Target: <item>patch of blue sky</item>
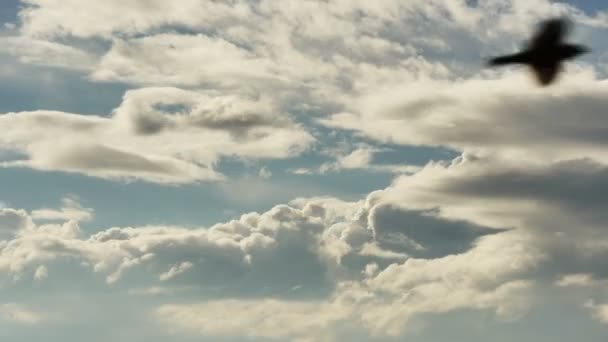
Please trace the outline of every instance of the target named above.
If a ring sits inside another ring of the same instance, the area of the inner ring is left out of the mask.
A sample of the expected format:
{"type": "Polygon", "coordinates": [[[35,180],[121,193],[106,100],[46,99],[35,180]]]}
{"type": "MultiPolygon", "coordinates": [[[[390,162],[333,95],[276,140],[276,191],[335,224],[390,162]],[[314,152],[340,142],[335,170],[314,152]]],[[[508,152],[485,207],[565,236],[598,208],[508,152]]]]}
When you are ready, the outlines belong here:
{"type": "Polygon", "coordinates": [[[125,85],[116,83],[98,83],[87,80],[86,75],[81,72],[52,67],[20,64],[11,57],[0,57],[0,63],[4,66],[0,71],[3,84],[0,88],[0,113],[40,110],[52,110],[83,114],[107,115],[120,104],[124,93],[129,87],[125,85]]]}
{"type": "Polygon", "coordinates": [[[0,3],[0,25],[4,25],[6,23],[14,23],[16,20],[20,2],[19,0],[2,0],[0,3]]]}
{"type": "Polygon", "coordinates": [[[603,0],[569,0],[565,2],[575,6],[576,7],[585,11],[590,14],[608,9],[607,3],[603,0]]]}

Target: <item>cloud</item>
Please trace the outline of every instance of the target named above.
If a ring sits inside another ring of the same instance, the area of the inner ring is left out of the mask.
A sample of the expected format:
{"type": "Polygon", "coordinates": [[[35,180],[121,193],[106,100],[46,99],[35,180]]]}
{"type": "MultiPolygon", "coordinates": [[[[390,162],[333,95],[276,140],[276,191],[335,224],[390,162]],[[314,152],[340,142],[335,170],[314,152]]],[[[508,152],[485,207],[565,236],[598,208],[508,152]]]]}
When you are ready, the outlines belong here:
{"type": "Polygon", "coordinates": [[[132,294],[151,294],[171,298],[180,293],[178,289],[196,287],[194,304],[165,303],[156,309],[157,317],[170,326],[179,326],[211,336],[297,337],[311,338],[310,329],[317,327],[316,337],[329,339],[342,324],[363,326],[371,335],[398,335],[406,331],[411,318],[423,314],[448,312],[465,308],[494,311],[505,317],[518,314],[526,308],[523,302],[530,285],[523,277],[526,271],[535,266],[541,256],[533,248],[525,249],[526,234],[497,232],[457,250],[449,249],[433,242],[441,238],[430,236],[423,241],[425,249],[434,246],[435,259],[412,258],[407,253],[414,250],[406,237],[426,228],[416,220],[435,220],[439,230],[455,230],[453,234],[470,243],[478,237],[465,230],[488,230],[441,218],[436,213],[408,212],[386,210],[369,201],[347,202],[329,198],[294,201],[291,205],[280,205],[263,214],[250,213],[236,220],[205,228],[155,227],[111,228],[86,237],[81,234],[57,233],[73,221],[60,225],[35,226],[23,232],[3,247],[0,253],[0,273],[14,280],[15,286],[29,278],[23,275],[30,274],[40,282],[56,281],[54,269],[73,268],[74,262],[84,266],[77,269],[93,281],[100,274],[109,286],[123,288],[132,294]],[[219,311],[211,309],[224,304],[229,308],[241,308],[230,322],[213,318],[219,311]],[[411,225],[411,231],[405,231],[403,240],[391,240],[396,228],[387,223],[400,217],[405,226],[411,225]],[[268,322],[267,312],[279,312],[281,325],[251,322],[268,322]],[[449,293],[455,294],[451,302],[441,299],[449,293]],[[365,272],[373,263],[378,268],[373,272],[365,272]],[[402,303],[404,310],[393,307],[395,302],[402,303]],[[161,289],[158,282],[166,283],[168,287],[161,289]],[[228,299],[214,301],[217,295],[228,299]]]}
{"type": "Polygon", "coordinates": [[[272,172],[267,169],[268,168],[262,167],[259,172],[258,174],[260,178],[264,179],[268,179],[272,177],[272,172]]]}
{"type": "Polygon", "coordinates": [[[228,9],[229,5],[216,4],[212,2],[182,1],[179,7],[170,6],[163,2],[155,0],[146,4],[136,3],[124,4],[116,0],[112,0],[103,6],[92,3],[85,3],[72,0],[67,3],[57,3],[35,0],[27,0],[23,1],[26,6],[19,15],[23,25],[22,29],[26,34],[43,36],[62,35],[73,35],[79,37],[106,36],[120,33],[133,34],[166,25],[185,23],[195,25],[204,23],[205,19],[212,18],[224,8],[228,9]]]}
{"type": "Polygon", "coordinates": [[[85,221],[89,221],[93,219],[94,211],[92,208],[83,208],[74,197],[67,197],[62,199],[62,204],[65,206],[58,210],[54,209],[46,208],[34,210],[31,215],[34,220],[53,221],[67,221],[72,220],[81,222],[85,221]]]}
{"type": "Polygon", "coordinates": [[[569,274],[571,275],[566,275],[562,277],[556,282],[556,286],[561,287],[585,287],[590,286],[596,284],[591,274],[569,274]]]}
{"type": "Polygon", "coordinates": [[[319,122],[330,127],[354,130],[378,141],[409,145],[442,146],[475,154],[494,155],[531,161],[552,161],[560,159],[589,157],[606,162],[604,134],[605,126],[603,113],[606,84],[586,69],[569,76],[568,80],[547,91],[532,88],[531,83],[516,76],[510,76],[500,80],[473,79],[462,82],[419,82],[407,84],[407,89],[399,88],[382,89],[352,103],[352,112],[341,112],[319,122]],[[412,88],[416,89],[415,93],[407,92],[412,88]]]}
{"type": "MultiPolygon", "coordinates": [[[[182,1],[177,9],[155,0],[145,6],[110,0],[101,9],[97,4],[72,1],[60,4],[37,0],[27,0],[20,12],[20,36],[9,39],[32,41],[52,52],[65,42],[96,42],[100,39],[112,45],[108,51],[98,47],[92,58],[80,56],[79,48],[66,45],[64,49],[76,68],[94,63],[89,77],[97,81],[117,81],[144,86],[172,85],[182,87],[201,87],[223,91],[261,94],[276,98],[293,107],[320,107],[325,110],[347,106],[352,99],[381,87],[396,86],[408,81],[432,78],[454,78],[453,70],[467,70],[461,65],[480,58],[471,51],[490,49],[521,40],[529,33],[524,31],[540,18],[552,15],[569,15],[586,25],[603,26],[604,20],[600,16],[592,18],[570,5],[542,0],[534,0],[529,6],[517,1],[502,3],[482,1],[476,3],[435,1],[417,4],[390,0],[378,5],[370,5],[363,2],[285,1],[279,4],[268,1],[255,2],[242,0],[226,3],[210,1],[182,1]],[[469,60],[454,62],[454,55],[462,56],[469,60]],[[92,17],[82,13],[96,13],[92,17]]],[[[27,51],[17,52],[27,57],[27,51]]]]}
{"type": "MultiPolygon", "coordinates": [[[[349,307],[310,302],[292,302],[271,300],[234,301],[228,300],[195,305],[171,305],[161,306],[155,312],[161,321],[198,333],[199,332],[212,336],[242,336],[258,338],[287,338],[294,339],[308,337],[315,335],[314,331],[325,331],[334,324],[349,317],[350,311],[349,307]]],[[[321,337],[321,341],[330,339],[321,337]]]]}
{"type": "Polygon", "coordinates": [[[19,231],[24,230],[32,226],[33,224],[32,220],[24,210],[16,210],[9,208],[0,208],[0,239],[9,240],[16,235],[19,231]]]}
{"type": "Polygon", "coordinates": [[[12,55],[17,57],[21,63],[58,67],[85,71],[93,69],[97,63],[97,57],[90,53],[72,46],[63,44],[56,42],[22,36],[16,37],[4,37],[0,38],[0,43],[7,48],[7,52],[12,55]]]}
{"type": "Polygon", "coordinates": [[[148,88],[128,91],[125,95],[122,104],[114,111],[114,117],[136,133],[146,135],[156,134],[166,130],[185,130],[195,128],[229,132],[233,137],[245,139],[266,133],[269,129],[294,128],[294,124],[288,117],[277,112],[278,108],[268,99],[253,99],[236,96],[219,96],[174,88],[166,87],[162,88],[148,88]]]}
{"type": "Polygon", "coordinates": [[[334,150],[330,149],[320,153],[336,160],[334,161],[326,162],[316,169],[310,168],[301,168],[289,170],[292,174],[308,174],[306,175],[318,174],[337,173],[352,170],[363,170],[369,172],[400,174],[411,174],[417,172],[421,167],[415,165],[399,164],[383,164],[373,163],[375,154],[386,151],[384,149],[368,146],[362,146],[351,150],[340,147],[334,150]]]}
{"type": "MultiPolygon", "coordinates": [[[[425,313],[438,313],[467,308],[481,310],[493,309],[503,318],[512,320],[527,309],[527,294],[532,285],[524,281],[501,282],[501,276],[509,278],[515,272],[524,270],[528,265],[520,263],[521,268],[505,267],[504,263],[510,256],[521,260],[517,254],[506,254],[492,242],[471,253],[434,260],[410,260],[400,265],[394,264],[375,276],[368,277],[363,283],[343,283],[332,298],[322,302],[303,302],[268,300],[245,300],[213,301],[197,304],[162,305],[157,311],[159,319],[169,325],[187,329],[205,336],[240,336],[274,338],[281,337],[297,338],[330,339],[345,324],[353,326],[364,326],[370,336],[399,336],[408,330],[408,323],[413,316],[425,313]],[[496,262],[487,264],[476,274],[477,266],[469,261],[481,256],[496,262]],[[483,275],[489,270],[501,270],[496,277],[483,275]],[[497,252],[505,257],[504,262],[489,255],[497,252]],[[228,317],[223,311],[234,313],[228,317]]],[[[505,247],[517,251],[517,246],[507,247],[512,241],[505,240],[505,247]]]]}
{"type": "Polygon", "coordinates": [[[194,264],[190,262],[186,261],[179,264],[173,265],[167,272],[160,275],[159,279],[162,281],[166,281],[171,279],[185,272],[186,272],[194,266],[194,264]]]}
{"type": "Polygon", "coordinates": [[[608,305],[604,304],[597,304],[592,301],[589,302],[584,305],[588,309],[592,312],[594,318],[601,322],[601,323],[608,324],[608,305]]]}
{"type": "MultiPolygon", "coordinates": [[[[125,289],[128,293],[156,295],[161,301],[154,314],[169,329],[180,329],[204,336],[231,337],[338,339],[344,327],[359,327],[372,337],[401,336],[411,331],[416,320],[435,315],[466,310],[494,312],[499,320],[517,320],[532,307],[546,289],[557,285],[565,288],[606,277],[603,266],[608,245],[603,237],[605,219],[600,211],[587,209],[602,196],[587,189],[602,189],[604,165],[581,160],[547,164],[525,163],[499,159],[474,157],[466,154],[449,163],[431,163],[414,175],[398,177],[392,185],[357,202],[346,202],[331,198],[298,199],[265,212],[245,214],[239,219],[205,228],[189,229],[168,226],[111,228],[86,237],[81,234],[58,234],[62,226],[33,226],[12,237],[0,252],[0,272],[18,283],[37,275],[42,265],[48,270],[46,281],[54,277],[54,269],[66,267],[74,260],[85,266],[78,271],[93,277],[101,276],[110,286],[125,289]],[[228,322],[223,316],[220,306],[235,313],[228,322]],[[270,313],[277,313],[278,326],[267,319],[270,313]],[[188,305],[178,300],[179,295],[189,298],[188,305]]],[[[29,215],[23,211],[21,218],[27,223],[29,215]]]]}
{"type": "MultiPolygon", "coordinates": [[[[531,24],[548,15],[566,14],[589,27],[601,27],[602,17],[589,17],[572,5],[536,0],[530,6],[514,0],[499,4],[493,1],[407,3],[391,0],[375,6],[360,2],[287,1],[282,3],[241,1],[220,4],[213,1],[183,1],[177,9],[155,0],[146,6],[110,1],[101,8],[93,3],[72,1],[60,4],[37,0],[26,0],[20,12],[19,36],[9,37],[13,53],[34,62],[85,69],[92,82],[121,82],[143,88],[129,91],[110,118],[61,113],[35,112],[1,115],[2,124],[15,132],[0,141],[0,147],[26,153],[27,159],[4,162],[3,166],[19,166],[45,170],[73,172],[109,179],[134,179],[173,184],[220,180],[224,177],[213,168],[224,156],[247,159],[288,158],[304,152],[314,141],[306,126],[294,120],[311,111],[321,124],[362,134],[381,142],[449,147],[463,151],[500,154],[520,158],[557,158],[554,147],[559,147],[566,156],[581,155],[604,159],[601,122],[597,108],[603,108],[603,91],[592,72],[581,72],[570,85],[554,91],[560,100],[523,86],[524,79],[492,72],[477,74],[479,54],[524,39],[531,24]],[[565,112],[584,108],[578,120],[565,112]],[[53,151],[48,150],[48,136],[53,134],[53,151]],[[45,127],[26,131],[34,122],[45,127]],[[569,129],[573,123],[582,124],[575,132],[569,129]]],[[[374,148],[358,148],[321,167],[322,171],[356,169],[411,174],[419,169],[405,165],[371,165],[374,148]]],[[[302,167],[298,173],[313,172],[302,167]]]]}
{"type": "Polygon", "coordinates": [[[0,316],[6,320],[16,323],[20,324],[33,325],[39,323],[44,320],[44,317],[40,314],[23,307],[23,306],[13,303],[9,303],[0,305],[0,316]]]}
{"type": "Polygon", "coordinates": [[[264,103],[232,97],[211,96],[173,88],[152,88],[128,92],[113,116],[109,117],[43,111],[1,114],[0,121],[7,131],[0,139],[0,147],[26,154],[26,158],[1,162],[4,167],[30,167],[35,169],[83,173],[90,176],[112,179],[136,179],[161,183],[182,183],[219,180],[224,177],[212,169],[219,158],[232,156],[255,159],[264,158],[283,158],[300,153],[313,141],[312,137],[298,125],[284,117],[273,119],[273,112],[264,103]],[[186,105],[190,109],[182,114],[175,114],[156,107],[160,105],[186,105]]]}
{"type": "MultiPolygon", "coordinates": [[[[606,26],[603,15],[591,17],[568,4],[545,1],[384,1],[380,3],[361,1],[182,1],[179,7],[162,2],[103,2],[26,0],[20,14],[19,37],[8,38],[11,52],[27,62],[73,68],[87,73],[91,82],[119,82],[143,88],[126,91],[121,104],[107,116],[41,111],[0,114],[0,148],[11,152],[1,165],[77,173],[103,178],[177,184],[224,179],[215,166],[225,157],[254,160],[292,158],[310,149],[317,123],[366,142],[334,153],[326,171],[362,169],[403,172],[391,185],[352,203],[333,198],[303,198],[208,227],[153,226],[111,227],[91,233],[80,230],[79,222],[91,219],[94,211],[68,201],[59,209],[23,210],[0,208],[0,277],[4,291],[27,291],[30,285],[125,294],[132,300],[145,298],[146,325],[211,339],[245,337],[266,339],[343,340],[350,329],[370,339],[401,338],[415,329],[416,321],[461,311],[492,313],[500,320],[516,320],[544,299],[548,290],[590,292],[605,283],[608,241],[605,237],[606,168],[605,135],[606,84],[594,67],[583,64],[569,64],[568,77],[550,89],[537,89],[518,71],[477,71],[480,57],[506,50],[527,37],[532,23],[548,15],[567,14],[586,28],[606,26]],[[450,148],[463,153],[453,161],[431,162],[422,168],[373,164],[381,143],[450,148]],[[81,49],[95,44],[96,52],[81,49]]],[[[260,201],[243,189],[259,187],[271,193],[283,184],[247,181],[223,188],[225,193],[242,201],[260,201]]],[[[601,290],[586,306],[598,320],[606,318],[601,290]]]]}
{"type": "Polygon", "coordinates": [[[148,287],[140,288],[133,288],[128,290],[128,294],[134,296],[164,296],[178,294],[182,292],[191,291],[196,291],[196,287],[193,286],[189,287],[171,287],[153,286],[148,287]]]}
{"type": "Polygon", "coordinates": [[[40,281],[44,280],[44,279],[48,278],[48,270],[44,265],[40,265],[36,270],[34,274],[34,279],[40,281]]]}
{"type": "Polygon", "coordinates": [[[369,167],[372,160],[374,153],[378,151],[373,148],[367,148],[363,147],[355,149],[347,155],[338,156],[337,160],[332,163],[325,163],[320,167],[319,172],[324,173],[330,171],[337,171],[345,169],[364,169],[369,167]]]}
{"type": "Polygon", "coordinates": [[[276,83],[275,87],[280,85],[280,79],[271,72],[273,66],[270,62],[251,53],[235,44],[223,39],[200,35],[161,34],[126,41],[118,40],[114,41],[111,49],[104,55],[96,69],[92,74],[93,80],[114,81],[150,85],[200,86],[206,84],[212,84],[219,87],[232,87],[249,83],[257,84],[276,83]]]}
{"type": "MultiPolygon", "coordinates": [[[[367,25],[383,23],[374,21],[382,19],[399,22],[398,19],[413,18],[423,14],[432,24],[448,21],[441,26],[460,27],[479,33],[482,28],[490,28],[494,31],[515,30],[509,25],[509,20],[515,20],[529,24],[535,17],[571,13],[582,19],[586,18],[583,12],[568,4],[537,0],[524,3],[513,1],[498,4],[492,1],[480,1],[476,3],[432,1],[424,5],[415,3],[404,3],[394,0],[375,5],[371,5],[361,1],[349,2],[341,1],[333,3],[316,2],[304,3],[290,1],[280,4],[265,2],[236,1],[229,3],[216,3],[212,1],[183,1],[180,7],[176,8],[155,0],[146,6],[136,3],[125,5],[116,0],[109,1],[107,5],[102,7],[93,3],[83,3],[73,0],[65,4],[59,4],[41,0],[25,0],[26,6],[21,12],[22,29],[26,34],[48,36],[73,35],[79,37],[99,36],[104,37],[121,34],[133,35],[137,33],[145,33],[157,28],[176,26],[180,24],[190,28],[225,27],[233,25],[251,29],[256,28],[253,24],[246,25],[247,19],[256,22],[272,14],[277,17],[289,19],[302,26],[303,35],[310,37],[321,37],[325,39],[351,32],[356,29],[355,25],[347,25],[348,19],[357,18],[358,13],[366,13],[372,20],[367,25]],[[86,16],[81,13],[95,13],[99,16],[86,16]],[[333,24],[337,24],[333,31],[328,29],[333,24]],[[310,13],[317,13],[316,17],[310,17],[310,13]]],[[[600,14],[595,24],[602,23],[600,14]]],[[[256,27],[261,31],[265,27],[256,27]]]]}

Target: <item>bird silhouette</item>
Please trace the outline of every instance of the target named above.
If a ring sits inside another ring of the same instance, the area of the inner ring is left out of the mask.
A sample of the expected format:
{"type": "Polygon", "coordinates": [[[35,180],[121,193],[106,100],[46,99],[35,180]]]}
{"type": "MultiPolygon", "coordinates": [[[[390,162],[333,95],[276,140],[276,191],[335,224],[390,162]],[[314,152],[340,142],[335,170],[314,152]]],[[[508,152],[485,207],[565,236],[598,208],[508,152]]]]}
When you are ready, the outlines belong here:
{"type": "Polygon", "coordinates": [[[493,58],[487,63],[491,66],[500,66],[510,64],[519,64],[528,65],[532,70],[541,86],[546,86],[552,83],[561,69],[562,62],[576,57],[591,50],[585,46],[565,43],[564,38],[568,33],[570,26],[568,21],[563,18],[555,18],[542,22],[538,30],[530,41],[525,49],[519,53],[493,58]]]}

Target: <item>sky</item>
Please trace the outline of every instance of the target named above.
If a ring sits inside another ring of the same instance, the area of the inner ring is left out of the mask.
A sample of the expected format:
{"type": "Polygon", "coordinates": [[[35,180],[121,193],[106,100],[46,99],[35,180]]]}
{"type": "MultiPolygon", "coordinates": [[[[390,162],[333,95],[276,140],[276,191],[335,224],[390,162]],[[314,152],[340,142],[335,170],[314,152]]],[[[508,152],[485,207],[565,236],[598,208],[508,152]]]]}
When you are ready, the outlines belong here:
{"type": "Polygon", "coordinates": [[[5,0],[0,3],[0,175],[0,340],[5,341],[306,341],[552,341],[604,341],[608,333],[608,210],[608,113],[608,13],[602,1],[494,0],[365,1],[355,0],[175,0],[5,0]],[[543,19],[566,16],[574,25],[567,39],[591,47],[591,52],[566,64],[555,85],[540,87],[523,67],[485,68],[485,61],[492,56],[511,53],[523,46],[543,19]]]}

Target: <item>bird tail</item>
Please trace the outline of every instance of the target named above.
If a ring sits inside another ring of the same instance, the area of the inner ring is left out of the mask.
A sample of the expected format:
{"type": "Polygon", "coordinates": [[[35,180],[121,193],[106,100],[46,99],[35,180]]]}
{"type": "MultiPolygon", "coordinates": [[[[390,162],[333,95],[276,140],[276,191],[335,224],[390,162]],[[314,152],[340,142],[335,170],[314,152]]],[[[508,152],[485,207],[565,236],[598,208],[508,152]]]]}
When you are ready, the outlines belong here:
{"type": "Polygon", "coordinates": [[[513,54],[515,55],[510,55],[493,58],[488,61],[488,65],[491,66],[498,66],[510,64],[522,63],[526,60],[522,54],[513,54]]]}

